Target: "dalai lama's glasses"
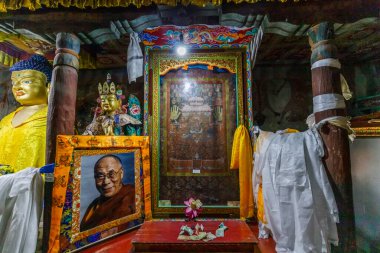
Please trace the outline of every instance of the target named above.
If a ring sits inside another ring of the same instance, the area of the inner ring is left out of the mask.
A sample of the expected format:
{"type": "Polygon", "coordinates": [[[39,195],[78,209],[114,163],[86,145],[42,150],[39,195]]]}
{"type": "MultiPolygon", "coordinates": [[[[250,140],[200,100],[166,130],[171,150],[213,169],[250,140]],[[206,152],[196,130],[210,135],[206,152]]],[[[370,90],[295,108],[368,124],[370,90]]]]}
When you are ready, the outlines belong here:
{"type": "Polygon", "coordinates": [[[118,176],[122,169],[121,169],[116,172],[113,170],[112,170],[109,172],[105,174],[101,173],[96,173],[95,176],[96,181],[103,181],[107,178],[108,178],[113,181],[117,180],[118,178],[118,176]]]}

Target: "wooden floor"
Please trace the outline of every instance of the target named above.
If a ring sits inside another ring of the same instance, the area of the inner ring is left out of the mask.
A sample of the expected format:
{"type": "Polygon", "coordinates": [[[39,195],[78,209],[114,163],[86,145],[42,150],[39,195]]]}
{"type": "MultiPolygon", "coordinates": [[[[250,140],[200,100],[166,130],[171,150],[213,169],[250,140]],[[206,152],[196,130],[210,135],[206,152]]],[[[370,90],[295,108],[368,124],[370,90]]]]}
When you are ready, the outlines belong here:
{"type": "MultiPolygon", "coordinates": [[[[137,230],[134,230],[129,232],[108,240],[102,243],[97,244],[80,252],[85,253],[116,253],[120,252],[127,253],[132,253],[133,251],[132,245],[131,241],[135,234],[136,234],[137,230]]],[[[271,239],[267,239],[263,240],[259,240],[258,246],[261,253],[276,253],[275,248],[275,242],[271,239]]],[[[253,231],[255,235],[258,235],[258,229],[257,225],[250,225],[251,230],[253,231]]]]}

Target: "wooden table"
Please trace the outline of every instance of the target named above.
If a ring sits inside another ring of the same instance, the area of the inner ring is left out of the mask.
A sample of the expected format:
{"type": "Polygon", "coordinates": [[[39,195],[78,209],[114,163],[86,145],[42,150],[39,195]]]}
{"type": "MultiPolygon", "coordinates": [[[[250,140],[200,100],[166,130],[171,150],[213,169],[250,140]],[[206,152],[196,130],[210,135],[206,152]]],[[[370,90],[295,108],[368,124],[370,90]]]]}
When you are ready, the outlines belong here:
{"type": "MultiPolygon", "coordinates": [[[[188,241],[176,240],[180,231],[181,226],[186,225],[191,226],[189,227],[195,226],[196,222],[174,221],[151,221],[145,222],[132,239],[132,244],[136,253],[149,252],[247,252],[251,253],[258,252],[257,245],[258,241],[251,230],[246,223],[240,220],[226,220],[222,222],[229,228],[225,232],[225,236],[217,238],[211,241],[206,242],[202,241],[188,241]]],[[[205,232],[212,232],[214,235],[221,221],[198,221],[198,223],[203,225],[205,229],[205,232]]]]}

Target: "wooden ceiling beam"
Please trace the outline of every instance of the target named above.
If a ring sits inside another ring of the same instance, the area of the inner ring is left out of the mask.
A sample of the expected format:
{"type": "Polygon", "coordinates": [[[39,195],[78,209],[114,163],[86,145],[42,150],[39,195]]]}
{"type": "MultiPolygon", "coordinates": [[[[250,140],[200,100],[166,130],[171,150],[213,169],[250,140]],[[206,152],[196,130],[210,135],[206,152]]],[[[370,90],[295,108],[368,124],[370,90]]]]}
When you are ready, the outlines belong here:
{"type": "MultiPolygon", "coordinates": [[[[259,15],[268,14],[271,21],[286,21],[295,24],[315,24],[326,20],[337,23],[346,23],[353,22],[366,17],[379,17],[379,11],[380,7],[377,0],[347,0],[313,1],[313,0],[294,2],[289,0],[285,3],[263,1],[252,4],[243,3],[239,4],[228,3],[221,6],[221,13],[238,13],[244,15],[259,15]]],[[[0,22],[6,22],[14,25],[14,28],[24,28],[39,33],[70,32],[74,32],[90,31],[95,29],[109,26],[110,21],[121,20],[132,20],[145,15],[158,14],[159,12],[156,5],[152,5],[147,7],[137,8],[133,6],[126,8],[108,8],[86,9],[70,8],[48,9],[45,8],[34,11],[18,10],[5,13],[0,13],[0,22]]],[[[190,16],[192,15],[196,16],[198,11],[195,11],[193,6],[181,7],[186,10],[190,16]]]]}
{"type": "Polygon", "coordinates": [[[236,5],[237,4],[223,4],[222,9],[223,13],[238,13],[244,15],[253,14],[251,15],[264,14],[268,14],[271,22],[280,21],[286,21],[295,24],[316,24],[325,21],[330,21],[336,23],[350,23],[368,17],[379,17],[380,6],[378,0],[343,0],[316,1],[311,0],[295,2],[289,0],[285,3],[263,1],[253,4],[249,4],[245,3],[236,5]]]}
{"type": "Polygon", "coordinates": [[[100,28],[105,28],[110,26],[110,21],[121,20],[132,20],[145,15],[157,14],[157,10],[155,6],[136,8],[132,6],[128,8],[109,8],[87,9],[82,10],[74,8],[46,9],[34,11],[14,11],[0,14],[0,22],[5,22],[11,24],[16,29],[23,28],[37,33],[72,32],[73,33],[86,31],[87,32],[100,28]]]}

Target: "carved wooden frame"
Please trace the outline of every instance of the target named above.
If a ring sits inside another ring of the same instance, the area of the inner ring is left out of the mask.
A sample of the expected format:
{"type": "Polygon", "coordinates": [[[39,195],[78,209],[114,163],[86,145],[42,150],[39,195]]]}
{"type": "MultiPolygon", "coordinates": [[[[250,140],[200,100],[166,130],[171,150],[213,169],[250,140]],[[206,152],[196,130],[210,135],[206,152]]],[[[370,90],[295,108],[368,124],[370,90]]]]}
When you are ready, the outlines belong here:
{"type": "MultiPolygon", "coordinates": [[[[172,53],[172,51],[152,48],[149,52],[149,62],[145,66],[149,69],[150,85],[146,91],[147,93],[149,90],[151,115],[149,119],[149,128],[146,132],[150,132],[152,148],[152,182],[153,214],[158,217],[174,214],[178,214],[183,213],[183,207],[179,206],[165,207],[159,206],[159,176],[160,170],[159,161],[160,149],[159,145],[160,139],[160,108],[159,104],[160,96],[160,75],[164,74],[173,69],[177,69],[186,65],[193,64],[203,64],[226,69],[233,73],[236,73],[236,82],[237,126],[244,120],[244,111],[248,110],[244,105],[244,94],[245,90],[244,79],[244,68],[243,64],[246,56],[244,49],[221,50],[223,54],[216,52],[207,53],[197,52],[191,53],[185,58],[180,58],[172,53]]],[[[239,214],[239,206],[205,206],[203,214],[229,214],[237,217],[239,214]]]]}
{"type": "Polygon", "coordinates": [[[81,136],[59,135],[57,138],[57,147],[54,177],[53,200],[49,247],[50,251],[53,248],[58,251],[70,249],[77,249],[100,240],[105,239],[99,233],[106,230],[110,231],[108,236],[116,233],[112,231],[112,228],[129,223],[128,227],[133,226],[134,221],[144,219],[151,220],[150,176],[149,138],[144,136],[81,136]],[[136,201],[136,212],[132,214],[85,231],[79,231],[80,185],[81,172],[80,166],[80,160],[74,152],[78,152],[80,156],[88,154],[111,154],[135,152],[135,179],[136,201]],[[140,170],[142,164],[142,170],[140,170]]]}

